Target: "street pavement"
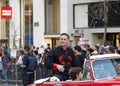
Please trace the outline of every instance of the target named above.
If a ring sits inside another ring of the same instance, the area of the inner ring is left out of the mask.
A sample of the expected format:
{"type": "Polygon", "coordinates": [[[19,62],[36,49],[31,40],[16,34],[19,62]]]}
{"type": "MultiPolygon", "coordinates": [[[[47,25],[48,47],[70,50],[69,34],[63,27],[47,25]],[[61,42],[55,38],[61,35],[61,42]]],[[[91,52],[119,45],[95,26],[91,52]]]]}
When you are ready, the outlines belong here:
{"type": "Polygon", "coordinates": [[[1,86],[17,86],[19,85],[13,84],[7,84],[3,83],[1,84],[0,85],[1,86]]]}
{"type": "Polygon", "coordinates": [[[21,84],[11,84],[1,83],[0,86],[24,86],[21,84]]]}
{"type": "Polygon", "coordinates": [[[0,82],[0,86],[23,86],[21,80],[12,80],[7,83],[4,82],[4,80],[1,84],[0,82]]]}

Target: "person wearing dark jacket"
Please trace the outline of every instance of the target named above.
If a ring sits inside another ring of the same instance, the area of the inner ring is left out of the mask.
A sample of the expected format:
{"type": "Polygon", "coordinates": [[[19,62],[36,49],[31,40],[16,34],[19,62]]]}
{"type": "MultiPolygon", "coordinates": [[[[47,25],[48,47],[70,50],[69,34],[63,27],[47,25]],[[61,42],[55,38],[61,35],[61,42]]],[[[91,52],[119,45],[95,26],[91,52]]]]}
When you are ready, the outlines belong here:
{"type": "Polygon", "coordinates": [[[31,71],[28,67],[29,63],[29,59],[28,61],[29,56],[32,56],[32,53],[30,52],[30,48],[27,46],[24,47],[24,52],[25,54],[23,58],[22,59],[23,64],[22,67],[22,78],[23,86],[26,86],[34,82],[34,75],[33,71],[31,71]]]}
{"type": "Polygon", "coordinates": [[[2,55],[2,62],[3,68],[2,73],[4,80],[5,78],[5,82],[7,85],[9,80],[8,77],[8,68],[10,68],[10,59],[11,61],[10,57],[10,53],[8,53],[7,49],[4,49],[2,55]]]}
{"type": "Polygon", "coordinates": [[[73,67],[78,66],[78,64],[77,60],[73,51],[69,46],[68,48],[69,39],[69,35],[65,33],[62,33],[60,36],[60,46],[59,46],[54,49],[53,49],[49,52],[48,53],[48,54],[45,60],[45,66],[48,68],[53,70],[53,77],[51,77],[50,81],[61,81],[69,79],[69,77],[68,72],[69,68],[73,67]],[[55,77],[55,79],[52,78],[55,77]]]}
{"type": "Polygon", "coordinates": [[[79,68],[80,66],[82,70],[83,69],[84,59],[85,59],[85,55],[82,51],[80,46],[74,46],[74,51],[77,58],[79,62],[79,68]]]}

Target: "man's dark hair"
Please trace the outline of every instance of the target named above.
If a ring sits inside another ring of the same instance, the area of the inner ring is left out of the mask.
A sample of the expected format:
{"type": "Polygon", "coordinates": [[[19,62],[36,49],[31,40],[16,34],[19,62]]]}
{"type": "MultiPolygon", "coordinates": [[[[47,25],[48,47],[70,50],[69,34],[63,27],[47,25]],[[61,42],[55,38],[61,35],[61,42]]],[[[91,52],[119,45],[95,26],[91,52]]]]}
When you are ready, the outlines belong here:
{"type": "Polygon", "coordinates": [[[25,49],[28,53],[30,50],[29,46],[25,46],[24,49],[24,51],[25,49]]]}
{"type": "Polygon", "coordinates": [[[117,51],[118,54],[120,54],[120,48],[118,47],[116,51],[117,51]]]}
{"type": "Polygon", "coordinates": [[[111,45],[108,49],[113,53],[115,53],[115,48],[112,46],[111,45]]]}
{"type": "Polygon", "coordinates": [[[84,44],[84,47],[90,48],[90,45],[88,44],[84,44]]]}
{"type": "Polygon", "coordinates": [[[79,46],[75,46],[74,49],[80,52],[81,52],[81,47],[79,46]]]}
{"type": "Polygon", "coordinates": [[[6,56],[8,53],[7,48],[6,50],[5,48],[3,52],[6,56]]]}
{"type": "Polygon", "coordinates": [[[49,48],[50,44],[50,43],[48,43],[47,45],[49,48]]]}
{"type": "Polygon", "coordinates": [[[71,77],[72,80],[75,80],[77,78],[76,75],[77,73],[78,75],[81,71],[82,74],[82,69],[79,67],[72,67],[68,70],[70,71],[68,72],[70,77],[71,77]]]}
{"type": "Polygon", "coordinates": [[[38,51],[36,50],[32,52],[36,53],[34,54],[37,55],[38,55],[38,51]]]}
{"type": "Polygon", "coordinates": [[[20,50],[20,52],[23,56],[25,54],[24,51],[25,50],[20,50]]]}
{"type": "Polygon", "coordinates": [[[60,36],[66,35],[68,38],[69,40],[70,38],[70,36],[66,33],[62,33],[60,36]]]}
{"type": "Polygon", "coordinates": [[[33,46],[33,49],[35,49],[35,46],[33,46]]]}
{"type": "Polygon", "coordinates": [[[87,49],[87,52],[88,50],[91,54],[94,50],[91,48],[87,49]]]}

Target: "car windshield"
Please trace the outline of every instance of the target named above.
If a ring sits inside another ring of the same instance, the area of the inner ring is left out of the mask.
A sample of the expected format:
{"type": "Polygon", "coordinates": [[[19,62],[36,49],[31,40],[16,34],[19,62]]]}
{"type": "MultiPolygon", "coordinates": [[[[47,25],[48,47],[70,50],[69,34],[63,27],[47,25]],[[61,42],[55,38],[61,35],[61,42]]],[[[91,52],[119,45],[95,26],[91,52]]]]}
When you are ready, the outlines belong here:
{"type": "Polygon", "coordinates": [[[95,60],[92,65],[93,65],[93,67],[94,75],[96,79],[100,79],[105,78],[112,77],[120,75],[120,58],[118,59],[109,59],[99,60],[95,60]]]}

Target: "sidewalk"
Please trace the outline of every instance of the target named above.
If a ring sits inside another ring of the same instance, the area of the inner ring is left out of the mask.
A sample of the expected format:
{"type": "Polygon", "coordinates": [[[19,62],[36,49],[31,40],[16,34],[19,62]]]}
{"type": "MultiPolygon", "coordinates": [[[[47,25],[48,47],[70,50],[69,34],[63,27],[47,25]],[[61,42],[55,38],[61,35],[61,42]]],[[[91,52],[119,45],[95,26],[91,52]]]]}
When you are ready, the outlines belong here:
{"type": "Polygon", "coordinates": [[[23,86],[23,85],[11,84],[7,84],[3,83],[1,84],[0,85],[1,86],[23,86]]]}
{"type": "Polygon", "coordinates": [[[23,86],[22,83],[22,81],[20,80],[9,80],[8,83],[5,83],[3,79],[1,84],[0,82],[0,86],[23,86]]]}

